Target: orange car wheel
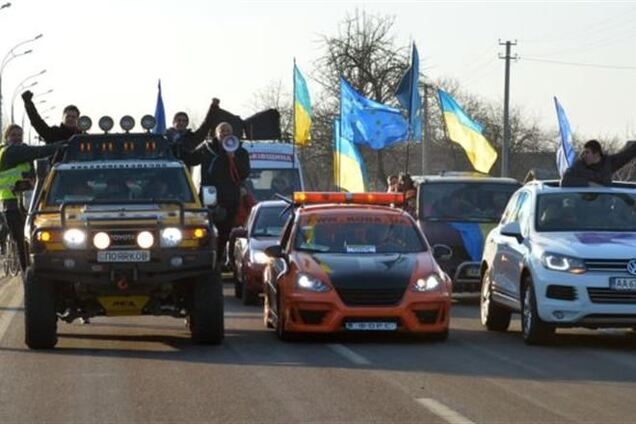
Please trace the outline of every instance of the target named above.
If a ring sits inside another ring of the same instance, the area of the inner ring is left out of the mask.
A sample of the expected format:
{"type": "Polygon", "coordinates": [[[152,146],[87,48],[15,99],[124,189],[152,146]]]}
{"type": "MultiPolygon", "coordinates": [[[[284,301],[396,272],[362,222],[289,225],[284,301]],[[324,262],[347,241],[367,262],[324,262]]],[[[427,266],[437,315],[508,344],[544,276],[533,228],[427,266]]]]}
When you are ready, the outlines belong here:
{"type": "Polygon", "coordinates": [[[277,295],[277,310],[276,329],[276,333],[279,339],[283,341],[291,341],[292,337],[291,333],[285,330],[285,315],[284,311],[282,307],[282,303],[281,299],[277,295]]]}

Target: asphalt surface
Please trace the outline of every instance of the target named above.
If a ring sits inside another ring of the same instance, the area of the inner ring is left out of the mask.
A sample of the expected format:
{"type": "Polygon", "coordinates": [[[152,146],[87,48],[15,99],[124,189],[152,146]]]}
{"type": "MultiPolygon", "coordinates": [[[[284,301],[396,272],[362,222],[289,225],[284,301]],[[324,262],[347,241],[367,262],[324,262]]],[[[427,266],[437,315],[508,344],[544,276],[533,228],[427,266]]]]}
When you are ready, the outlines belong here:
{"type": "Polygon", "coordinates": [[[260,307],[245,307],[232,297],[230,285],[225,287],[226,339],[222,346],[204,347],[191,345],[183,320],[160,317],[126,318],[95,318],[90,325],[60,323],[58,348],[50,351],[28,351],[23,342],[23,295],[19,279],[0,280],[0,423],[51,422],[69,423],[194,422],[272,422],[525,423],[636,423],[636,332],[617,330],[597,332],[582,330],[562,330],[550,347],[528,347],[522,342],[517,318],[508,333],[490,333],[480,327],[477,302],[465,302],[453,304],[451,334],[448,342],[434,342],[400,336],[350,335],[334,337],[312,337],[302,342],[284,343],[263,326],[260,307]]]}

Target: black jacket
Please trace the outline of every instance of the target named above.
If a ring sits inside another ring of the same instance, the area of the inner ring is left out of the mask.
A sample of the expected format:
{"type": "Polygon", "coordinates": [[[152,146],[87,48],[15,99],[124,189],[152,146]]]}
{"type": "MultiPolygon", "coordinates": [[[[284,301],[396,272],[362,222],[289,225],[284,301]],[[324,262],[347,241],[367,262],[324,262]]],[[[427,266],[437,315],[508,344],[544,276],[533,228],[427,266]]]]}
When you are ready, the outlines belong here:
{"type": "Polygon", "coordinates": [[[169,128],[166,132],[166,136],[173,144],[173,152],[176,157],[181,157],[181,152],[184,151],[191,152],[203,141],[212,128],[214,124],[218,119],[219,110],[218,106],[211,105],[201,126],[195,131],[188,129],[182,132],[180,132],[173,127],[169,128]]]}
{"type": "Polygon", "coordinates": [[[577,159],[573,165],[565,172],[561,181],[561,186],[566,187],[583,187],[588,186],[592,183],[608,186],[611,185],[613,173],[620,169],[636,156],[636,142],[628,142],[625,148],[615,154],[609,155],[604,155],[598,163],[591,165],[586,165],[582,159],[577,159]]]}
{"type": "Polygon", "coordinates": [[[240,181],[235,182],[230,171],[230,160],[226,152],[220,145],[219,141],[216,138],[211,141],[206,141],[202,143],[192,152],[182,151],[182,159],[187,166],[201,165],[201,186],[207,186],[212,185],[216,187],[217,192],[218,204],[227,209],[234,210],[238,208],[240,197],[240,182],[244,181],[249,175],[250,171],[250,162],[248,153],[241,145],[234,153],[234,158],[240,181]]]}
{"type": "Polygon", "coordinates": [[[47,143],[54,143],[60,141],[67,140],[72,136],[81,133],[79,129],[72,128],[65,125],[63,123],[58,126],[48,126],[44,120],[41,117],[34,104],[31,100],[24,101],[26,111],[32,126],[43,140],[47,143]]]}

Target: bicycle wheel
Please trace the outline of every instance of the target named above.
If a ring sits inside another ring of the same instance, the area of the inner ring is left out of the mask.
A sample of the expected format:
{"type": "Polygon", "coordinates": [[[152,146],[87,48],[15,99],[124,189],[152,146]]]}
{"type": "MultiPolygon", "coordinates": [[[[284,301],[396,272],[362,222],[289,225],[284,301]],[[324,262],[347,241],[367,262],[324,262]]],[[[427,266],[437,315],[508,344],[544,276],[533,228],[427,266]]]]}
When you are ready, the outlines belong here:
{"type": "Polygon", "coordinates": [[[11,239],[9,244],[9,248],[7,252],[8,253],[9,267],[9,272],[11,276],[17,276],[20,271],[20,267],[19,254],[17,244],[15,240],[11,239]]]}

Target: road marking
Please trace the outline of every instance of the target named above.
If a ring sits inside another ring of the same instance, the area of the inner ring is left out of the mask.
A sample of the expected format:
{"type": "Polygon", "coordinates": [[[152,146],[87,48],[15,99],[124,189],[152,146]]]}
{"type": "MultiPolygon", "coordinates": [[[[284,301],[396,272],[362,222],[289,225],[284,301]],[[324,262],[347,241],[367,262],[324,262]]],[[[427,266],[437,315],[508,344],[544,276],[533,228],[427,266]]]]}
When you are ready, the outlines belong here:
{"type": "Polygon", "coordinates": [[[352,362],[357,365],[369,365],[372,363],[363,356],[357,353],[352,350],[341,344],[328,344],[327,346],[333,351],[339,355],[352,362]]]}
{"type": "MultiPolygon", "coordinates": [[[[21,306],[23,293],[19,285],[14,286],[15,291],[6,304],[0,305],[9,308],[9,309],[0,313],[0,342],[3,338],[10,325],[16,313],[16,310],[11,308],[16,308],[21,306]]],[[[7,283],[8,286],[11,283],[7,283]]]]}
{"type": "Polygon", "coordinates": [[[441,418],[445,421],[451,424],[475,424],[474,422],[451,409],[442,403],[434,399],[430,398],[420,398],[415,400],[431,412],[441,418]]]}

